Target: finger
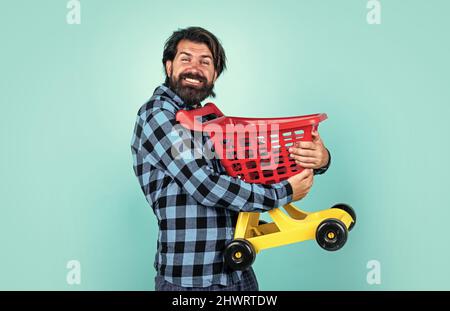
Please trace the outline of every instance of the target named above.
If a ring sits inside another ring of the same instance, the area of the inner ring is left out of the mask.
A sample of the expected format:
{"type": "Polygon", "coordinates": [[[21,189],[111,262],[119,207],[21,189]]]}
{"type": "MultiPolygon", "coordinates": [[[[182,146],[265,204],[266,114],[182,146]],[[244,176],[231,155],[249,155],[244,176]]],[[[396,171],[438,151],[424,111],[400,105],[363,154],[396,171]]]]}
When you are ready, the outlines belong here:
{"type": "Polygon", "coordinates": [[[295,155],[292,155],[291,158],[292,158],[296,161],[308,163],[316,163],[318,162],[317,158],[311,157],[307,157],[295,155]]]}
{"type": "Polygon", "coordinates": [[[310,157],[315,157],[317,152],[317,150],[306,149],[298,148],[290,148],[289,150],[291,158],[293,156],[291,155],[296,155],[310,157]]]}
{"type": "Polygon", "coordinates": [[[313,142],[317,142],[321,140],[320,136],[317,130],[315,130],[311,132],[312,136],[312,140],[313,142]]]}
{"type": "Polygon", "coordinates": [[[305,168],[297,175],[301,176],[301,179],[305,179],[309,177],[313,174],[313,170],[308,168],[305,168]]]}
{"type": "Polygon", "coordinates": [[[316,149],[316,146],[314,142],[308,141],[300,141],[296,143],[296,146],[304,149],[309,149],[313,150],[316,149]]]}
{"type": "Polygon", "coordinates": [[[304,168],[313,169],[317,167],[317,165],[313,163],[309,163],[301,162],[296,161],[296,165],[297,164],[304,168]]]}
{"type": "Polygon", "coordinates": [[[302,183],[308,188],[310,188],[312,186],[313,182],[313,176],[312,174],[306,178],[302,180],[302,183]]]}
{"type": "Polygon", "coordinates": [[[309,177],[313,176],[313,170],[308,168],[304,168],[304,171],[308,172],[307,173],[306,178],[311,178],[309,177]]]}
{"type": "Polygon", "coordinates": [[[309,187],[313,187],[312,186],[314,182],[314,175],[312,174],[309,178],[308,176],[309,187]]]}
{"type": "Polygon", "coordinates": [[[295,176],[301,180],[305,179],[311,175],[312,170],[308,169],[305,169],[303,170],[298,174],[295,176]]]}

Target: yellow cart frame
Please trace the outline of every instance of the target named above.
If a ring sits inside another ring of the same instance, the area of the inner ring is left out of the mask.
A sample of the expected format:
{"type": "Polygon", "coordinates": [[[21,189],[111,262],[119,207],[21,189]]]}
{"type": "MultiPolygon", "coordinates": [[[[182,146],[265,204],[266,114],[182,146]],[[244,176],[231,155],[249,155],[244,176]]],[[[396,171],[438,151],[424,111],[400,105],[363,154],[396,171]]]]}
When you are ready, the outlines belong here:
{"type": "Polygon", "coordinates": [[[235,231],[234,239],[227,245],[224,255],[226,264],[231,268],[235,270],[243,270],[249,267],[253,262],[260,251],[266,249],[299,242],[315,239],[322,248],[329,251],[334,251],[342,248],[346,241],[348,233],[353,227],[356,222],[356,215],[352,208],[345,204],[336,204],[332,208],[315,212],[306,212],[298,208],[292,204],[288,204],[280,208],[274,208],[268,212],[273,221],[270,223],[262,223],[260,220],[260,213],[254,212],[243,212],[239,213],[235,231]]]}
{"type": "Polygon", "coordinates": [[[315,239],[317,227],[323,220],[331,218],[340,220],[349,228],[354,221],[350,214],[343,210],[337,208],[333,208],[310,213],[299,209],[292,204],[288,204],[283,207],[287,214],[282,211],[281,208],[275,208],[267,212],[274,222],[263,224],[259,224],[260,213],[254,212],[241,212],[238,217],[234,238],[237,239],[245,239],[251,243],[257,253],[264,249],[271,248],[307,240],[315,239]]]}

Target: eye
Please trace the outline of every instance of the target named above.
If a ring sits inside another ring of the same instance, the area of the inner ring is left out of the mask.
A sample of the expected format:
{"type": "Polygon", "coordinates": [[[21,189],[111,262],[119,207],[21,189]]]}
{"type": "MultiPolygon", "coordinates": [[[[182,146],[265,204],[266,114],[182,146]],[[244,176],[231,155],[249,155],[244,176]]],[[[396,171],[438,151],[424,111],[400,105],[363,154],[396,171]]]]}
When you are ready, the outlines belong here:
{"type": "Polygon", "coordinates": [[[210,64],[211,63],[207,60],[203,60],[202,63],[204,65],[209,66],[210,64]]]}
{"type": "Polygon", "coordinates": [[[188,58],[184,57],[186,58],[181,58],[181,62],[189,62],[189,58],[188,58]]]}

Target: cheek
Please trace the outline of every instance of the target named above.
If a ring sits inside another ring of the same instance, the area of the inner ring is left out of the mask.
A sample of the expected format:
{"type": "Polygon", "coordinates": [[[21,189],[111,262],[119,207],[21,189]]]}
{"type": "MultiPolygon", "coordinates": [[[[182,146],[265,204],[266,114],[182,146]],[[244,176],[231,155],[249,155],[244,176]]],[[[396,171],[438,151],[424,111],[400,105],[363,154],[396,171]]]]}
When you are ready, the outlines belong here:
{"type": "Polygon", "coordinates": [[[208,82],[209,82],[213,83],[214,81],[214,72],[215,74],[214,70],[208,70],[206,74],[207,76],[208,82]]]}
{"type": "Polygon", "coordinates": [[[172,68],[172,75],[176,78],[178,78],[179,74],[183,72],[184,69],[182,64],[174,63],[173,67],[172,68]]]}
{"type": "Polygon", "coordinates": [[[175,67],[175,65],[172,69],[172,76],[174,77],[178,77],[179,73],[179,67],[175,67]]]}

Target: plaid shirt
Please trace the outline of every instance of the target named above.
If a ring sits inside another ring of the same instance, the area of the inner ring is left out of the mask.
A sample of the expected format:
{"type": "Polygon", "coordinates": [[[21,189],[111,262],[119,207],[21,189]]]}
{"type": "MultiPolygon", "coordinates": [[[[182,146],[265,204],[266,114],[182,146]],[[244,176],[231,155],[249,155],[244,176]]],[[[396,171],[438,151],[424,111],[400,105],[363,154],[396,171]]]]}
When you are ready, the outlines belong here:
{"type": "MultiPolygon", "coordinates": [[[[228,176],[217,158],[205,157],[174,157],[172,146],[180,145],[183,139],[174,128],[178,129],[175,115],[178,110],[183,109],[189,110],[194,108],[185,104],[174,92],[164,85],[160,85],[155,91],[150,100],[139,109],[132,139],[133,168],[145,196],[157,217],[159,229],[155,267],[159,275],[163,276],[166,281],[184,287],[204,287],[216,284],[229,285],[241,280],[242,272],[228,270],[223,261],[223,249],[233,239],[235,226],[238,213],[242,211],[250,211],[263,212],[286,204],[292,201],[292,188],[286,180],[276,184],[266,185],[247,183],[239,179],[228,176]]],[[[208,144],[207,148],[212,148],[211,142],[204,133],[202,141],[208,144]]]]}

